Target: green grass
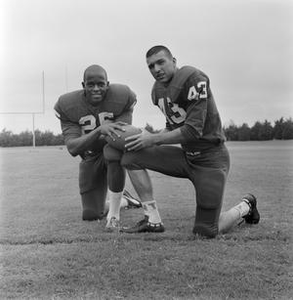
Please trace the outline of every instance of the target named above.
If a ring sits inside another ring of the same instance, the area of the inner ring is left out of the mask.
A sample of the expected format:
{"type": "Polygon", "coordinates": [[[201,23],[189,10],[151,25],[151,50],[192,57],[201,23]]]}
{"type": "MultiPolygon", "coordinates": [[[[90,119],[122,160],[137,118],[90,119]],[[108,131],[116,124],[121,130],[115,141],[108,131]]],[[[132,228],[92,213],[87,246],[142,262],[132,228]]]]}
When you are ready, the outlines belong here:
{"type": "MultiPolygon", "coordinates": [[[[77,171],[79,160],[70,157],[63,147],[43,148],[20,148],[0,149],[1,167],[1,195],[0,246],[1,262],[0,299],[172,299],[293,299],[292,242],[293,205],[292,201],[293,141],[271,142],[248,142],[228,143],[232,163],[223,210],[227,209],[238,202],[242,194],[250,191],[258,196],[261,221],[257,226],[241,225],[229,233],[210,240],[193,237],[192,232],[195,205],[193,189],[189,181],[151,173],[156,197],[166,229],[163,234],[149,234],[127,235],[104,231],[105,222],[82,222],[81,217],[81,206],[77,184],[77,171]]],[[[126,225],[142,218],[143,210],[122,211],[122,220],[126,225]]],[[[127,188],[134,191],[128,181],[127,188]]]]}

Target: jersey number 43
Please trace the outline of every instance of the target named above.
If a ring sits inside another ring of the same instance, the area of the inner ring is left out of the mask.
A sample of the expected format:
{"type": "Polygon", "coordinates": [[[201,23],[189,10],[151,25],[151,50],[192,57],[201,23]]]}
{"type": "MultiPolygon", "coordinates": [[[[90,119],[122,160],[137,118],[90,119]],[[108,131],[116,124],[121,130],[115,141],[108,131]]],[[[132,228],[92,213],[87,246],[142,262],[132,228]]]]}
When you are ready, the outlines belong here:
{"type": "Polygon", "coordinates": [[[183,108],[179,107],[177,103],[173,103],[169,97],[165,98],[160,98],[158,101],[158,105],[161,110],[167,119],[170,124],[179,124],[185,121],[186,116],[186,112],[183,108]]]}

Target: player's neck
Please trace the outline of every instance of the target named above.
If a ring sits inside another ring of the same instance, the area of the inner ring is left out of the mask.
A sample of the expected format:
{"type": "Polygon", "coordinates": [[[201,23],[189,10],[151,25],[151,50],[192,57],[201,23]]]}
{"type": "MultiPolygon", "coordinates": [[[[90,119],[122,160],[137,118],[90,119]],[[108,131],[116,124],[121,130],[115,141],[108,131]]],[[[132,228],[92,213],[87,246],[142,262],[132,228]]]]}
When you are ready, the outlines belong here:
{"type": "Polygon", "coordinates": [[[91,108],[95,109],[101,106],[103,101],[103,100],[99,102],[93,103],[85,96],[87,95],[84,95],[84,100],[87,106],[91,107],[91,108]]]}
{"type": "Polygon", "coordinates": [[[176,67],[176,68],[172,76],[169,80],[168,82],[162,83],[162,85],[166,88],[169,86],[175,76],[175,75],[179,69],[179,68],[176,67]]]}

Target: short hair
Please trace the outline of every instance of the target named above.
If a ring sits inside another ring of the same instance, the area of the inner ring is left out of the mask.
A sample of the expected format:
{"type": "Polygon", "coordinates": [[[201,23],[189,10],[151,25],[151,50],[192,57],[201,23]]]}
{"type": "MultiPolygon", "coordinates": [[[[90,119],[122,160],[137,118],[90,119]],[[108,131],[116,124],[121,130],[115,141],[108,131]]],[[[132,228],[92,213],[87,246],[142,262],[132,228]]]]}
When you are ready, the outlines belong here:
{"type": "Polygon", "coordinates": [[[171,58],[173,58],[173,56],[170,50],[166,47],[162,45],[159,45],[155,46],[149,49],[146,54],[146,58],[147,58],[153,55],[158,53],[158,52],[162,51],[166,52],[164,53],[171,58]]]}
{"type": "Polygon", "coordinates": [[[84,83],[86,80],[86,76],[87,78],[88,73],[96,72],[100,72],[104,73],[106,80],[107,78],[107,73],[105,69],[99,65],[92,65],[88,67],[87,67],[85,71],[84,70],[83,79],[84,83]]]}

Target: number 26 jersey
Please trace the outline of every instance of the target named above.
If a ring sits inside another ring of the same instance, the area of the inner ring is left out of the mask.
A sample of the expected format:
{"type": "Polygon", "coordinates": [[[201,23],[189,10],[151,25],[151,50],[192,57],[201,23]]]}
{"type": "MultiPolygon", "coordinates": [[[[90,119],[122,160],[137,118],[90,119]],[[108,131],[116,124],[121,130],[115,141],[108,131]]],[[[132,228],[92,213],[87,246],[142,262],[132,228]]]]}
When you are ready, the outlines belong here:
{"type": "MultiPolygon", "coordinates": [[[[63,133],[65,139],[65,143],[72,138],[77,138],[85,134],[87,134],[108,120],[117,121],[122,121],[128,123],[132,123],[132,115],[133,107],[136,103],[136,96],[132,90],[127,86],[119,84],[110,84],[104,99],[98,106],[92,106],[87,102],[84,94],[84,90],[78,90],[61,96],[58,100],[54,107],[57,118],[59,118],[61,122],[62,133],[63,133]]],[[[104,139],[99,139],[93,146],[91,150],[98,152],[101,152],[106,142],[104,139]]]]}

